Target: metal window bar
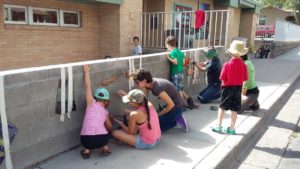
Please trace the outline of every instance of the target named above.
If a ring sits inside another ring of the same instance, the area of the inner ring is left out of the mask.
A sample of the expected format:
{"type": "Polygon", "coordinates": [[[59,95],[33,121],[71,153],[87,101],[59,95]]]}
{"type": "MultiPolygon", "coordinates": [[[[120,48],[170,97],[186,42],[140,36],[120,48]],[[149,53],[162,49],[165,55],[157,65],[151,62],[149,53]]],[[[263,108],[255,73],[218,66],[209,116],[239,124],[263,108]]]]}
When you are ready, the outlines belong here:
{"type": "Polygon", "coordinates": [[[158,34],[159,36],[159,14],[156,14],[156,19],[157,17],[156,22],[156,26],[155,24],[156,28],[156,46],[154,47],[158,47],[159,45],[159,40],[158,42],[159,37],[158,34]]]}
{"type": "Polygon", "coordinates": [[[151,15],[150,17],[151,14],[148,14],[149,23],[148,21],[149,25],[147,26],[148,30],[148,34],[147,39],[148,37],[148,42],[147,47],[151,46],[150,45],[150,41],[151,37],[150,35],[151,35],[150,31],[151,21],[151,17],[150,19],[151,15]]]}
{"type": "MultiPolygon", "coordinates": [[[[195,37],[195,39],[197,39],[196,36],[197,37],[196,33],[196,29],[194,25],[194,32],[193,33],[195,37]]],[[[193,48],[196,46],[193,42],[193,48]]],[[[194,16],[194,21],[195,23],[195,19],[196,19],[194,16]]],[[[201,40],[199,39],[198,39],[199,41],[201,40]]],[[[196,42],[196,41],[195,40],[195,42],[196,42]]]]}
{"type": "Polygon", "coordinates": [[[143,22],[142,20],[143,24],[143,30],[142,31],[144,35],[143,44],[144,46],[143,47],[147,46],[146,43],[147,36],[146,35],[146,14],[143,14],[143,22]]]}
{"type": "Polygon", "coordinates": [[[226,49],[227,47],[228,39],[228,35],[229,23],[230,15],[230,11],[227,11],[226,27],[225,38],[225,44],[224,45],[226,49]]]}
{"type": "MultiPolygon", "coordinates": [[[[168,23],[168,15],[166,12],[165,17],[166,31],[164,35],[164,39],[163,40],[165,41],[165,39],[168,35],[168,28],[169,30],[168,23]]],[[[165,47],[165,42],[163,43],[163,47],[165,47]]]]}
{"type": "Polygon", "coordinates": [[[223,27],[223,21],[224,17],[223,19],[224,12],[222,10],[221,15],[221,20],[220,33],[219,42],[219,46],[221,46],[222,42],[222,37],[223,29],[222,31],[223,27]]]}
{"type": "Polygon", "coordinates": [[[192,17],[192,13],[190,13],[189,17],[190,15],[190,18],[188,28],[188,33],[189,31],[188,35],[189,39],[188,37],[188,47],[187,45],[188,49],[190,48],[191,34],[191,27],[192,17]]]}
{"type": "Polygon", "coordinates": [[[183,13],[184,15],[184,19],[183,17],[184,21],[184,25],[182,37],[183,37],[183,48],[187,47],[186,46],[186,32],[185,34],[186,30],[186,25],[187,23],[186,24],[187,20],[186,16],[187,18],[187,13],[183,13]]]}
{"type": "Polygon", "coordinates": [[[162,42],[163,38],[163,33],[165,29],[164,28],[164,16],[165,15],[161,14],[161,22],[160,26],[161,34],[161,41],[160,45],[161,43],[160,47],[163,47],[163,40],[162,42]]]}
{"type": "Polygon", "coordinates": [[[208,46],[210,46],[211,41],[211,37],[212,23],[212,18],[213,14],[212,16],[212,11],[208,12],[210,13],[210,19],[209,17],[210,22],[209,20],[209,26],[208,39],[208,46]]]}
{"type": "MultiPolygon", "coordinates": [[[[208,15],[206,11],[205,12],[205,23],[204,21],[205,25],[204,23],[204,29],[203,42],[203,47],[202,45],[203,49],[205,46],[206,36],[207,22],[206,24],[208,15]]],[[[200,38],[200,37],[199,36],[199,38],[200,38]]]]}
{"type": "Polygon", "coordinates": [[[182,14],[178,14],[180,15],[179,25],[178,36],[178,49],[181,49],[181,42],[180,44],[181,40],[181,36],[182,24],[182,14]]]}
{"type": "Polygon", "coordinates": [[[140,19],[140,40],[142,47],[144,47],[143,42],[143,38],[144,40],[143,35],[143,13],[140,17],[141,21],[140,19]]]}
{"type": "MultiPolygon", "coordinates": [[[[174,35],[172,36],[175,36],[176,38],[180,38],[178,37],[180,36],[176,37],[177,35],[177,23],[176,19],[177,15],[179,15],[178,13],[175,14],[174,25],[175,23],[174,30],[174,35]]],[[[178,30],[180,26],[180,22],[179,20],[179,25],[178,30]]],[[[171,33],[172,29],[171,28],[170,32],[172,35],[172,31],[171,33]]],[[[178,43],[178,49],[180,45],[178,43]]],[[[180,16],[180,20],[181,20],[181,16],[180,16]]],[[[178,39],[178,41],[179,41],[179,40],[178,39]]]]}
{"type": "Polygon", "coordinates": [[[151,47],[154,47],[154,40],[155,42],[154,37],[154,25],[155,27],[154,23],[155,25],[154,19],[155,21],[154,14],[152,14],[152,27],[151,26],[150,24],[150,28],[152,28],[152,37],[151,42],[152,42],[151,45],[152,43],[151,47]]]}
{"type": "MultiPolygon", "coordinates": [[[[198,42],[197,47],[199,48],[200,47],[201,33],[201,26],[198,30],[198,42]]],[[[206,12],[205,11],[205,13],[206,13],[206,12]]],[[[203,43],[204,43],[204,42],[203,41],[203,43]]]]}
{"type": "Polygon", "coordinates": [[[215,12],[215,21],[214,34],[214,40],[213,44],[215,44],[212,46],[215,46],[217,38],[216,37],[217,30],[218,16],[218,12],[215,12]]]}

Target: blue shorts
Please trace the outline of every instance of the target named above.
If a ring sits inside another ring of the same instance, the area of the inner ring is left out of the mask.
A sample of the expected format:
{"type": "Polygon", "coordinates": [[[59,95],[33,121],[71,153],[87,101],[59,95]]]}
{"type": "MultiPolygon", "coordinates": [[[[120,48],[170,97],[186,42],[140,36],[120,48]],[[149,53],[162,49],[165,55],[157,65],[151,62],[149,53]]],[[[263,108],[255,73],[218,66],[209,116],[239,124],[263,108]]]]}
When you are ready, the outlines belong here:
{"type": "Polygon", "coordinates": [[[154,143],[150,144],[144,143],[141,139],[139,135],[136,136],[136,141],[135,148],[144,150],[148,149],[152,149],[153,148],[157,145],[159,144],[160,140],[158,140],[154,143]]]}
{"type": "Polygon", "coordinates": [[[177,73],[171,76],[171,78],[172,82],[177,89],[179,91],[183,91],[184,85],[184,73],[182,72],[178,73],[177,73]]]}

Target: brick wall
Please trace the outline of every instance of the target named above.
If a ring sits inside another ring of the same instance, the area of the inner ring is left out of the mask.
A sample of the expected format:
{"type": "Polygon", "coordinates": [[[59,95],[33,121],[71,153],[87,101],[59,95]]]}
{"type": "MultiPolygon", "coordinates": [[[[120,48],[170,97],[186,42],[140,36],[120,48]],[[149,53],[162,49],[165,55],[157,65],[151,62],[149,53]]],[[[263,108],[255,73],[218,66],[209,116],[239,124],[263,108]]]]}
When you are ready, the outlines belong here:
{"type": "Polygon", "coordinates": [[[103,58],[106,56],[119,57],[120,55],[120,37],[121,33],[120,29],[120,7],[119,5],[107,4],[101,4],[99,6],[100,24],[99,22],[100,32],[100,57],[103,58]]]}
{"type": "Polygon", "coordinates": [[[15,25],[4,24],[3,19],[3,11],[0,12],[0,37],[1,41],[0,46],[0,70],[46,65],[80,61],[84,60],[99,59],[99,22],[98,5],[92,5],[73,3],[63,2],[56,0],[2,0],[0,2],[1,10],[3,4],[11,4],[29,6],[52,8],[56,9],[73,10],[81,12],[82,27],[78,28],[57,27],[43,26],[15,25]]]}
{"type": "Polygon", "coordinates": [[[230,12],[229,26],[228,39],[227,45],[229,45],[226,47],[229,47],[230,44],[233,39],[234,38],[239,36],[240,26],[239,28],[240,23],[241,9],[237,8],[230,7],[228,8],[230,12]]]}
{"type": "Polygon", "coordinates": [[[3,19],[3,13],[0,12],[1,23],[0,24],[0,37],[5,40],[0,45],[1,60],[0,63],[0,70],[20,68],[24,67],[41,66],[51,64],[57,64],[80,61],[98,59],[108,55],[115,57],[131,55],[132,39],[135,36],[140,36],[140,13],[142,13],[142,0],[137,0],[133,1],[125,0],[122,5],[115,5],[102,3],[98,5],[94,4],[86,4],[63,2],[55,0],[23,0],[19,1],[13,0],[5,0],[0,2],[0,5],[7,4],[30,6],[59,9],[80,11],[82,19],[82,27],[78,28],[55,27],[45,26],[13,25],[4,24],[3,19]]]}
{"type": "Polygon", "coordinates": [[[141,25],[141,15],[143,8],[143,1],[141,0],[125,0],[123,4],[120,7],[120,15],[122,18],[120,21],[120,55],[122,56],[126,56],[131,55],[131,48],[133,47],[132,43],[132,39],[135,35],[136,36],[140,37],[141,25]]]}
{"type": "Polygon", "coordinates": [[[163,0],[145,0],[143,6],[144,4],[144,11],[142,12],[164,12],[165,10],[165,1],[163,0]]]}
{"type": "Polygon", "coordinates": [[[249,48],[254,49],[254,41],[256,29],[256,25],[258,17],[254,12],[241,12],[241,16],[240,27],[240,36],[248,39],[248,44],[247,44],[249,48]]]}

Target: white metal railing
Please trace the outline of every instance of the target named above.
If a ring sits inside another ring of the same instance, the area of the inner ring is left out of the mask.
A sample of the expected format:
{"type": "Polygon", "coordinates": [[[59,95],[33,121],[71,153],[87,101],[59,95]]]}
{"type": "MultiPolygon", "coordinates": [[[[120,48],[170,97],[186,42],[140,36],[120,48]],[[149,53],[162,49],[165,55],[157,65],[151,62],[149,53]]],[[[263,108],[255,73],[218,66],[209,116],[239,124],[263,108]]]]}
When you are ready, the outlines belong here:
{"type": "Polygon", "coordinates": [[[280,19],[276,19],[276,26],[275,32],[274,41],[283,41],[287,42],[296,41],[300,41],[300,33],[299,35],[300,30],[300,26],[284,20],[280,19]]]}
{"type": "Polygon", "coordinates": [[[182,49],[197,48],[211,46],[226,46],[228,36],[229,20],[230,14],[229,10],[212,10],[208,11],[205,11],[205,18],[204,25],[199,28],[201,29],[195,29],[195,11],[171,12],[157,12],[141,13],[141,41],[142,47],[147,48],[165,48],[165,40],[167,36],[172,35],[176,37],[177,43],[177,47],[182,49]]]}
{"type": "MultiPolygon", "coordinates": [[[[105,63],[121,61],[128,61],[129,65],[129,71],[134,71],[136,67],[134,60],[139,59],[139,68],[143,68],[143,58],[158,57],[164,56],[168,53],[166,52],[163,53],[159,53],[153,54],[132,56],[99,60],[88,61],[72,63],[46,66],[40,67],[27,68],[19,69],[14,70],[0,71],[0,108],[2,127],[5,155],[5,164],[7,169],[13,169],[12,161],[10,157],[10,147],[8,131],[8,126],[6,113],[5,92],[5,85],[4,80],[5,76],[39,71],[57,69],[61,69],[61,103],[65,103],[66,100],[68,100],[67,108],[68,106],[67,113],[65,110],[65,104],[61,104],[61,114],[60,119],[63,123],[65,114],[66,113],[67,117],[70,118],[71,105],[70,101],[72,101],[72,94],[74,89],[72,81],[73,77],[73,73],[72,70],[74,67],[89,64],[105,63]],[[68,95],[65,94],[66,90],[65,84],[66,76],[66,69],[68,76],[68,95]]],[[[200,52],[205,48],[194,48],[196,49],[183,50],[186,56],[190,58],[193,61],[197,61],[204,60],[204,58],[200,52]]],[[[200,74],[198,69],[195,69],[193,76],[188,76],[188,86],[195,83],[201,79],[195,77],[200,74]]],[[[133,88],[133,81],[129,79],[129,89],[133,88]]]]}

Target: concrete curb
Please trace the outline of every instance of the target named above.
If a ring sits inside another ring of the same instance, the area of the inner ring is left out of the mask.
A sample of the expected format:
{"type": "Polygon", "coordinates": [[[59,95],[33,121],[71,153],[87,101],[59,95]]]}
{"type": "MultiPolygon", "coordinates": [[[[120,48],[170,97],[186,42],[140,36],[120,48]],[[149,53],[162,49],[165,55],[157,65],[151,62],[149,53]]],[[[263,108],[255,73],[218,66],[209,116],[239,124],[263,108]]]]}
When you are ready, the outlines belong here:
{"type": "Polygon", "coordinates": [[[256,116],[250,115],[243,120],[237,127],[238,133],[247,133],[245,134],[238,134],[235,136],[226,136],[222,142],[218,144],[214,150],[213,150],[193,168],[198,169],[204,169],[209,168],[222,169],[229,168],[227,169],[235,168],[245,157],[249,151],[252,145],[255,144],[259,137],[263,134],[267,127],[271,119],[277,114],[280,109],[288,99],[292,92],[295,84],[299,80],[300,76],[300,72],[295,72],[288,78],[286,82],[281,85],[275,90],[273,94],[268,97],[261,105],[263,107],[267,109],[259,111],[256,116]]]}

